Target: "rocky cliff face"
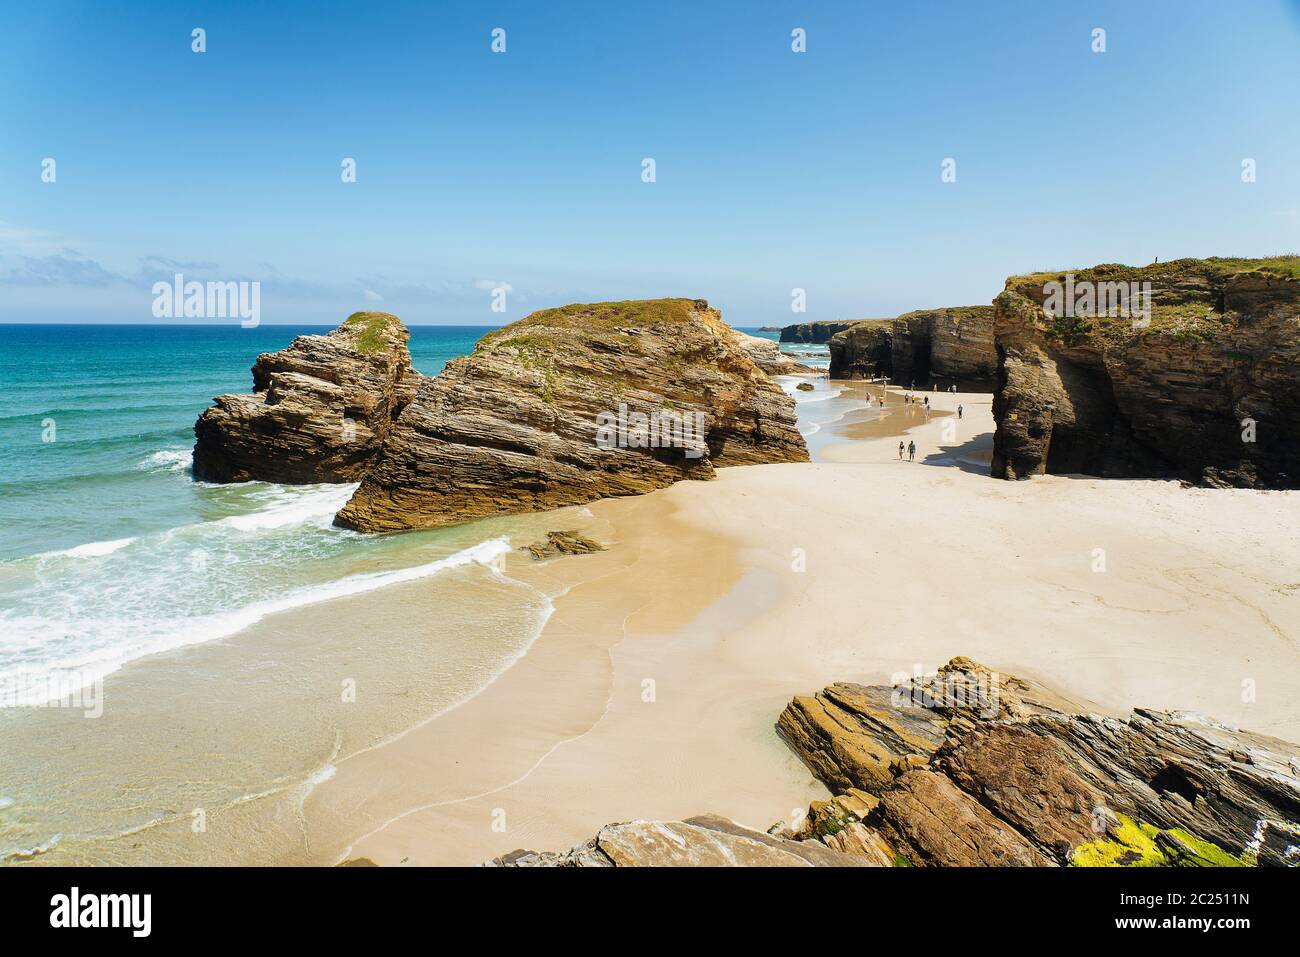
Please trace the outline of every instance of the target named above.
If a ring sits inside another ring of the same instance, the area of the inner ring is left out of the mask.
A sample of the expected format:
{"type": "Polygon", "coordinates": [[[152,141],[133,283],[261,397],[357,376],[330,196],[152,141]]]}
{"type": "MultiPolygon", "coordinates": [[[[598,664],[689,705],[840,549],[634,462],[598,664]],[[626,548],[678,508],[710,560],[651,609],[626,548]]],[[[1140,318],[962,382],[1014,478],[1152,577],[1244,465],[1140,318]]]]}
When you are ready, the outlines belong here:
{"type": "Polygon", "coordinates": [[[807,449],[796,427],[793,400],[754,363],[737,334],[702,300],[677,299],[568,306],[539,312],[485,337],[471,355],[452,361],[436,379],[411,371],[404,327],[395,317],[374,313],[357,314],[328,336],[301,337],[283,352],[261,356],[254,368],[255,395],[219,397],[196,423],[195,475],[206,480],[306,482],[361,480],[361,486],[335,521],[357,530],[376,531],[455,524],[494,514],[540,510],[651,490],[685,479],[708,479],[721,466],[808,460],[807,449]]]}
{"type": "Polygon", "coordinates": [[[796,324],[781,328],[780,342],[789,342],[815,344],[822,344],[828,342],[832,336],[855,325],[857,321],[850,320],[846,321],[821,321],[796,324]]]}
{"type": "Polygon", "coordinates": [[[1184,260],[1141,268],[1104,265],[1069,275],[1043,274],[1010,278],[995,303],[995,331],[1001,363],[994,405],[996,424],[993,475],[1014,480],[1043,472],[1126,477],[1170,477],[1217,486],[1300,488],[1300,257],[1261,260],[1184,260]],[[1150,310],[1147,316],[1112,307],[1082,298],[1085,292],[1113,283],[1150,284],[1150,310]],[[1053,281],[1074,294],[1058,295],[1053,281]],[[1074,315],[1060,315],[1067,299],[1074,315]]]}
{"type": "Polygon", "coordinates": [[[993,306],[969,306],[911,312],[893,319],[864,320],[833,336],[830,342],[832,378],[868,378],[885,374],[897,382],[924,384],[935,378],[954,380],[969,387],[992,387],[998,364],[993,332],[993,306]]]}
{"type": "Polygon", "coordinates": [[[259,480],[291,484],[356,481],[366,472],[387,435],[393,420],[413,395],[421,377],[411,370],[407,343],[409,333],[396,317],[383,313],[356,313],[326,336],[300,336],[284,351],[260,355],[252,368],[254,393],[218,396],[195,424],[194,475],[213,483],[259,480]]]}
{"type": "Polygon", "coordinates": [[[893,375],[893,319],[869,319],[860,321],[848,329],[835,334],[829,341],[830,379],[867,379],[893,375]]]}

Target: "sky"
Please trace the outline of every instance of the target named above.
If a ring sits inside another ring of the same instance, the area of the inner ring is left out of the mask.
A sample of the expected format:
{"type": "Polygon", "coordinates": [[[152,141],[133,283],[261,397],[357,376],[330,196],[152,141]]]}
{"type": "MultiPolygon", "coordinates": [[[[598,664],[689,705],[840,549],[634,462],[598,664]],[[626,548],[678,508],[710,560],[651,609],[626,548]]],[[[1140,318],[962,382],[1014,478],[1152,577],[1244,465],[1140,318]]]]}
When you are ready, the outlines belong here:
{"type": "Polygon", "coordinates": [[[671,296],[706,298],[739,327],[894,315],[912,309],[989,302],[1013,273],[1184,257],[1272,255],[1300,250],[1300,0],[1064,2],[829,2],[825,0],[341,3],[45,3],[0,7],[0,322],[154,322],[152,284],[181,272],[186,280],[260,282],[262,322],[334,324],[356,309],[390,310],[408,323],[497,324],[561,303],[671,296]],[[192,51],[194,28],[205,30],[206,52],[192,51]],[[344,159],[356,160],[356,182],[343,182],[344,159]],[[496,28],[505,30],[505,53],[491,50],[496,28]],[[805,290],[806,312],[794,312],[794,289],[805,290]],[[806,52],[794,52],[793,30],[804,30],[806,52]],[[1245,159],[1254,160],[1255,182],[1242,182],[1245,159]],[[1105,30],[1105,52],[1094,52],[1094,30],[1105,30]]]}

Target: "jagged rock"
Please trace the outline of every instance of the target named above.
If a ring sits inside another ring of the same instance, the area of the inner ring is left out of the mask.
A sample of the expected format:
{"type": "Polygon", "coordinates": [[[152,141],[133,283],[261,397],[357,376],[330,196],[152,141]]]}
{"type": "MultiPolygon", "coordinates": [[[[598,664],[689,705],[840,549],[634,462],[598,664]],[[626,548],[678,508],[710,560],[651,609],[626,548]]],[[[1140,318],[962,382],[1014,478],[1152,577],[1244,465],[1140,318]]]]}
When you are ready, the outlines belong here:
{"type": "Polygon", "coordinates": [[[958,381],[967,387],[989,388],[995,380],[998,362],[994,339],[993,306],[967,306],[910,312],[893,319],[863,320],[829,339],[832,378],[869,378],[887,376],[902,384],[927,384],[934,378],[958,381]]]}
{"type": "Polygon", "coordinates": [[[821,840],[827,847],[842,853],[864,857],[873,866],[895,866],[900,862],[898,853],[893,850],[879,831],[858,822],[850,822],[839,830],[822,836],[821,840]]]}
{"type": "Polygon", "coordinates": [[[857,320],[845,321],[823,321],[809,322],[790,325],[782,328],[780,338],[780,342],[788,342],[818,344],[829,342],[832,336],[855,325],[857,320]]]}
{"type": "Polygon", "coordinates": [[[1127,721],[1061,710],[1077,706],[1035,683],[995,673],[968,658],[955,658],[937,673],[893,688],[834,684],[815,697],[796,697],[781,715],[777,729],[809,767],[834,792],[852,783],[879,797],[880,807],[848,815],[842,796],[810,808],[810,824],[799,836],[812,836],[854,819],[881,828],[889,845],[913,863],[989,863],[969,857],[968,836],[990,829],[981,845],[1026,861],[1017,847],[1029,846],[1038,862],[1068,863],[1139,859],[1176,866],[1245,860],[1277,865],[1293,861],[1291,847],[1300,831],[1300,749],[1280,740],[1232,728],[1191,713],[1137,709],[1127,721]],[[960,818],[970,834],[946,833],[947,822],[960,818]]]}
{"type": "Polygon", "coordinates": [[[562,554],[567,555],[589,554],[593,552],[605,550],[605,546],[598,542],[580,535],[574,530],[567,531],[552,531],[547,533],[547,539],[543,542],[536,542],[525,547],[534,560],[541,560],[562,554]]]}
{"type": "Polygon", "coordinates": [[[1050,866],[1052,862],[1009,825],[1002,823],[986,808],[943,775],[929,770],[915,770],[902,775],[896,785],[881,795],[881,816],[892,843],[906,848],[905,855],[912,864],[939,866],[1050,866]]]}
{"type": "Polygon", "coordinates": [[[708,815],[681,821],[643,821],[605,825],[593,839],[566,852],[559,853],[518,850],[489,862],[494,866],[581,866],[658,867],[662,866],[711,867],[753,866],[776,867],[839,866],[871,866],[867,858],[835,851],[816,842],[802,842],[778,838],[740,826],[725,818],[708,815]]]}
{"type": "Polygon", "coordinates": [[[912,753],[928,757],[942,742],[947,722],[943,717],[924,707],[896,707],[892,701],[895,688],[836,683],[814,696],[797,696],[785,708],[777,722],[777,730],[816,775],[835,792],[858,788],[874,793],[892,784],[895,759],[912,753]]]}
{"type": "Polygon", "coordinates": [[[803,391],[811,391],[816,387],[811,383],[805,382],[801,382],[796,385],[796,389],[803,391]]]}
{"type": "Polygon", "coordinates": [[[711,479],[715,466],[808,461],[807,448],[796,427],[793,400],[752,361],[718,313],[702,300],[671,299],[569,306],[537,312],[482,339],[471,355],[452,360],[437,378],[423,380],[416,395],[393,424],[382,451],[335,522],[362,531],[380,531],[454,524],[494,514],[542,510],[657,489],[684,479],[711,479]],[[639,447],[638,416],[677,422],[676,438],[667,447],[639,447]]]}
{"type": "Polygon", "coordinates": [[[1259,260],[1184,260],[1138,268],[1107,264],[1069,274],[1073,289],[1099,289],[1107,283],[1151,283],[1151,315],[1058,315],[1054,306],[1059,298],[1049,283],[1066,283],[1066,274],[1045,273],[1011,278],[995,301],[995,335],[1002,361],[993,408],[996,427],[992,474],[1019,480],[1040,473],[1083,473],[1113,477],[1165,477],[1216,486],[1300,488],[1300,258],[1279,257],[1259,260]]]}
{"type": "Polygon", "coordinates": [[[388,433],[393,419],[413,395],[421,377],[411,370],[406,328],[392,315],[370,312],[355,314],[327,335],[298,336],[285,350],[260,355],[252,368],[254,394],[220,395],[195,423],[194,476],[212,482],[268,481],[293,484],[358,480],[368,469],[388,433]]]}

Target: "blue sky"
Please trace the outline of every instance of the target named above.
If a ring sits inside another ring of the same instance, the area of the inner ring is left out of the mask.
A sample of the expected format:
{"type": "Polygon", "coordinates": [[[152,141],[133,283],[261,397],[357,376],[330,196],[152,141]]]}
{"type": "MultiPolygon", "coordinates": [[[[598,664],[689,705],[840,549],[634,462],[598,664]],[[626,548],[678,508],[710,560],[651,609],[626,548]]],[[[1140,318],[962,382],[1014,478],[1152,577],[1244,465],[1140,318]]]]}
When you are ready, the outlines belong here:
{"type": "Polygon", "coordinates": [[[990,301],[1008,275],[1031,270],[1212,255],[1262,255],[1300,251],[1300,3],[1295,0],[971,3],[765,2],[462,2],[450,3],[8,3],[0,14],[0,321],[151,321],[152,283],[180,269],[188,279],[260,280],[263,322],[335,322],[357,308],[385,308],[414,323],[496,323],[565,302],[678,295],[707,298],[738,326],[891,315],[910,309],[990,301]],[[509,283],[506,314],[492,313],[490,285],[509,283]],[[791,289],[807,289],[807,314],[791,314],[791,289]],[[342,158],[357,159],[357,183],[340,182],[342,158]],[[492,28],[506,29],[507,53],[490,52],[492,28]],[[191,52],[192,28],[207,30],[207,53],[191,52]],[[807,30],[807,53],[791,52],[793,28],[807,30]],[[57,160],[57,182],[41,183],[43,158],[57,160]],[[1257,182],[1241,183],[1242,159],[1256,160],[1257,182]],[[655,158],[657,182],[642,183],[642,158],[655,158]],[[1091,52],[1093,28],[1106,29],[1106,53],[1091,52]],[[941,163],[956,159],[957,182],[941,182],[941,163]]]}

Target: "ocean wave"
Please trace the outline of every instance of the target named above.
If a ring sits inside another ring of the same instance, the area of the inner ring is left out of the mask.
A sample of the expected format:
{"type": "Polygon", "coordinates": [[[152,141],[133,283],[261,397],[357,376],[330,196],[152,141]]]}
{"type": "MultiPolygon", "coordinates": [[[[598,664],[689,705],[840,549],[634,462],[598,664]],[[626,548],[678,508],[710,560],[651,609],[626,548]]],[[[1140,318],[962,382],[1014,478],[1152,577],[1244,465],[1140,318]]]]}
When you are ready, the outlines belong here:
{"type": "Polygon", "coordinates": [[[270,504],[266,507],[250,513],[233,515],[216,520],[212,524],[247,532],[282,528],[311,522],[332,526],[333,516],[346,504],[358,487],[356,484],[313,487],[297,487],[291,492],[284,491],[283,487],[276,486],[269,494],[270,504]]]}
{"type": "MultiPolygon", "coordinates": [[[[334,599],[353,596],[475,564],[492,567],[512,550],[507,537],[490,539],[431,562],[398,569],[352,574],[333,581],[300,587],[274,598],[263,598],[234,609],[189,617],[164,608],[160,616],[142,620],[127,613],[110,618],[59,620],[39,602],[26,614],[16,614],[12,608],[0,612],[4,635],[0,645],[0,660],[9,659],[10,665],[0,668],[0,688],[15,705],[44,705],[76,695],[133,660],[153,654],[228,636],[250,627],[267,616],[334,599]]],[[[154,587],[166,588],[171,582],[167,576],[154,587]]],[[[324,501],[318,501],[313,512],[324,512],[324,501]]]]}
{"type": "Polygon", "coordinates": [[[134,537],[82,544],[65,550],[47,553],[41,557],[45,558],[61,557],[82,558],[102,557],[114,553],[136,541],[134,537]]]}
{"type": "Polygon", "coordinates": [[[143,470],[154,471],[181,472],[188,471],[192,468],[193,460],[193,453],[191,448],[183,449],[166,449],[155,452],[147,456],[138,463],[136,467],[143,470]]]}

